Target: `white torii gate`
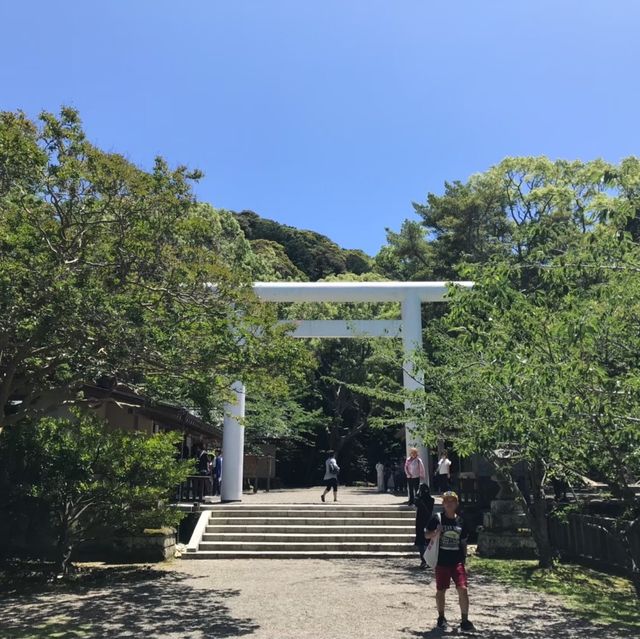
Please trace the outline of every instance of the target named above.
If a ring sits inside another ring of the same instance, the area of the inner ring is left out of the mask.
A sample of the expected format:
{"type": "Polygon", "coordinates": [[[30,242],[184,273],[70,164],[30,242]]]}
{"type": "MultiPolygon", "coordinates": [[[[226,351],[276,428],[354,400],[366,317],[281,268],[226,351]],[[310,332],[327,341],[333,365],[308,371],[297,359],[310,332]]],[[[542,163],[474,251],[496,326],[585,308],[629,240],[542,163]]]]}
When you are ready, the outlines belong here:
{"type": "MultiPolygon", "coordinates": [[[[426,302],[442,302],[446,300],[447,286],[453,285],[469,288],[473,286],[473,282],[337,282],[258,282],[254,284],[254,292],[262,301],[295,303],[312,302],[355,303],[372,302],[401,302],[401,320],[304,320],[293,322],[296,327],[291,337],[303,338],[402,337],[404,350],[403,383],[405,389],[411,391],[421,388],[424,383],[419,372],[415,372],[411,356],[412,352],[422,348],[421,303],[426,302]]],[[[245,388],[241,381],[236,381],[232,388],[235,395],[235,403],[225,405],[223,437],[223,461],[221,500],[225,502],[240,501],[242,497],[244,442],[244,428],[241,424],[245,409],[245,388]]],[[[413,446],[418,448],[427,468],[428,454],[415,435],[415,423],[405,423],[407,449],[413,446]]],[[[410,400],[404,400],[407,407],[410,400]]]]}

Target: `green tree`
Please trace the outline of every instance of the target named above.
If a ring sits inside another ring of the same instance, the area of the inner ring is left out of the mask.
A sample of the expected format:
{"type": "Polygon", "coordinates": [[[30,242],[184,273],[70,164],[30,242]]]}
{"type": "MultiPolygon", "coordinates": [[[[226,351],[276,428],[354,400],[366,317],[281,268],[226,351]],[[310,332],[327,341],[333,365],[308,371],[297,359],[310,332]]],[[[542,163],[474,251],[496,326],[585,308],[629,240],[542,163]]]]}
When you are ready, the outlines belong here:
{"type": "Polygon", "coordinates": [[[252,211],[243,211],[235,215],[249,241],[264,240],[279,243],[293,265],[309,279],[313,281],[329,276],[341,274],[351,270],[357,274],[371,271],[371,265],[368,256],[361,251],[355,250],[344,250],[324,235],[312,231],[302,230],[270,220],[262,218],[252,211]]]}
{"type": "Polygon", "coordinates": [[[257,301],[250,288],[252,271],[261,266],[232,216],[195,203],[190,185],[200,174],[182,167],[171,169],[159,157],[150,173],[137,168],[121,156],[100,151],[85,138],[77,112],[64,108],[59,117],[43,112],[38,126],[20,113],[0,114],[0,427],[44,414],[54,405],[81,400],[79,392],[84,383],[107,379],[198,410],[205,420],[219,414],[232,380],[240,378],[255,388],[263,383],[276,395],[285,385],[284,372],[296,371],[300,350],[276,323],[273,310],[257,301]],[[215,293],[206,286],[209,281],[217,284],[215,293]]]}
{"type": "Polygon", "coordinates": [[[176,526],[182,515],[168,503],[172,492],[192,471],[191,462],[176,461],[176,446],[181,440],[180,433],[149,435],[107,429],[106,424],[89,414],[77,413],[72,419],[49,418],[18,428],[5,429],[0,436],[0,482],[10,499],[7,509],[25,509],[29,501],[35,501],[52,517],[56,540],[55,556],[57,572],[64,574],[68,572],[74,549],[78,543],[109,531],[113,534],[141,532],[145,528],[176,526]]]}
{"type": "Polygon", "coordinates": [[[629,484],[638,474],[637,374],[637,283],[638,247],[633,232],[639,201],[640,170],[638,160],[630,157],[617,166],[600,161],[584,162],[551,161],[546,158],[509,158],[465,184],[446,185],[444,196],[428,196],[427,204],[418,208],[423,225],[408,221],[376,260],[413,278],[439,276],[475,280],[476,288],[469,292],[455,291],[443,318],[433,320],[427,332],[427,353],[424,362],[426,391],[415,398],[426,440],[452,439],[460,453],[478,452],[489,458],[508,481],[516,462],[527,465],[533,490],[526,509],[543,564],[550,564],[552,553],[546,532],[545,482],[553,472],[597,475],[631,503],[629,484]]]}
{"type": "Polygon", "coordinates": [[[617,167],[600,160],[589,162],[552,161],[544,157],[518,157],[506,159],[483,173],[472,176],[467,182],[445,183],[444,195],[429,194],[424,204],[413,204],[420,221],[405,221],[399,233],[388,230],[388,243],[376,258],[376,264],[381,273],[397,273],[404,279],[457,279],[465,265],[482,264],[495,257],[505,259],[514,253],[519,260],[537,259],[536,254],[546,248],[561,250],[563,236],[565,244],[577,235],[586,232],[616,205],[628,207],[627,224],[634,224],[639,191],[637,186],[638,162],[636,158],[627,158],[617,167]]]}
{"type": "Polygon", "coordinates": [[[422,403],[420,420],[427,440],[450,439],[461,454],[479,453],[490,459],[516,492],[525,508],[543,566],[551,564],[553,554],[547,538],[545,484],[555,472],[570,478],[588,474],[606,480],[616,494],[625,498],[633,510],[634,500],[630,485],[640,474],[640,432],[637,415],[640,410],[640,370],[638,363],[640,324],[640,290],[636,275],[640,252],[612,228],[603,227],[583,236],[582,241],[558,258],[539,264],[536,290],[521,290],[522,270],[518,264],[497,263],[476,273],[476,286],[471,292],[453,292],[449,313],[440,324],[433,325],[430,336],[431,354],[424,367],[426,391],[415,400],[422,403]],[[525,463],[532,491],[529,502],[510,476],[516,463],[525,463]]]}
{"type": "MultiPolygon", "coordinates": [[[[364,479],[362,472],[366,472],[367,462],[371,466],[382,457],[388,456],[396,441],[393,437],[400,419],[398,407],[394,402],[401,386],[402,358],[400,341],[389,339],[345,338],[339,339],[305,341],[315,363],[308,371],[303,393],[296,399],[306,415],[305,438],[313,444],[313,458],[308,459],[307,470],[309,474],[316,472],[316,466],[326,449],[334,449],[344,462],[343,480],[364,479]]],[[[291,305],[283,310],[284,319],[343,319],[348,320],[397,318],[400,312],[398,303],[339,304],[335,303],[307,303],[291,305]]],[[[359,275],[349,273],[325,279],[328,281],[377,281],[381,278],[371,273],[359,275]]],[[[305,483],[313,480],[310,474],[301,479],[305,483]]]]}
{"type": "Polygon", "coordinates": [[[285,251],[283,246],[277,242],[270,240],[258,239],[250,241],[251,249],[260,261],[260,266],[255,272],[256,277],[263,281],[282,280],[307,281],[307,275],[298,269],[289,258],[285,251]]]}

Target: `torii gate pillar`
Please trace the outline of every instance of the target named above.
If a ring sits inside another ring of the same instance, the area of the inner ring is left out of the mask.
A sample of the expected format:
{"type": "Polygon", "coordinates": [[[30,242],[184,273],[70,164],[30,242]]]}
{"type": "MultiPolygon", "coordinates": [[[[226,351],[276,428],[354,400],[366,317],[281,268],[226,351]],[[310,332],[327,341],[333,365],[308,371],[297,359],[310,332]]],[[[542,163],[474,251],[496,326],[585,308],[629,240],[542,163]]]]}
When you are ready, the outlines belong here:
{"type": "MultiPolygon", "coordinates": [[[[404,355],[403,372],[403,385],[405,390],[414,391],[423,388],[424,380],[421,371],[417,370],[412,359],[412,354],[423,348],[422,331],[421,300],[416,294],[407,293],[401,303],[402,323],[402,334],[404,355]]],[[[426,482],[431,486],[431,457],[428,450],[422,443],[416,433],[416,424],[408,421],[405,425],[406,453],[408,457],[410,447],[417,447],[419,456],[425,465],[426,473],[426,482]]],[[[411,402],[410,398],[405,398],[405,408],[409,410],[411,402]]]]}
{"type": "Polygon", "coordinates": [[[244,385],[238,381],[231,386],[235,397],[234,403],[224,404],[223,443],[222,453],[223,457],[222,465],[221,502],[241,501],[242,495],[244,451],[244,426],[241,422],[245,414],[245,399],[246,391],[244,385]]]}

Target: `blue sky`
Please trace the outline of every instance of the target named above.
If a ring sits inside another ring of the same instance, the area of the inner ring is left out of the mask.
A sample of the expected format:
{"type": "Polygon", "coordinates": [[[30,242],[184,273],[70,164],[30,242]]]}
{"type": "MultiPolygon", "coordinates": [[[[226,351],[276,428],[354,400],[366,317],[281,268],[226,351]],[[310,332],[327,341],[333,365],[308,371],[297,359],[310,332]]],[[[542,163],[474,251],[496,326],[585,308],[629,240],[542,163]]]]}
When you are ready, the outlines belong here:
{"type": "Polygon", "coordinates": [[[385,227],[397,228],[412,212],[411,201],[424,201],[428,192],[442,193],[444,180],[463,180],[508,156],[546,154],[553,158],[617,160],[640,151],[639,101],[640,3],[635,0],[394,0],[112,0],[108,2],[0,0],[0,109],[22,109],[31,115],[67,104],[78,107],[90,138],[103,148],[121,153],[142,166],[150,166],[155,155],[203,169],[206,176],[196,189],[199,198],[221,208],[248,209],[281,222],[322,232],[344,246],[375,253],[385,239],[385,227]]]}

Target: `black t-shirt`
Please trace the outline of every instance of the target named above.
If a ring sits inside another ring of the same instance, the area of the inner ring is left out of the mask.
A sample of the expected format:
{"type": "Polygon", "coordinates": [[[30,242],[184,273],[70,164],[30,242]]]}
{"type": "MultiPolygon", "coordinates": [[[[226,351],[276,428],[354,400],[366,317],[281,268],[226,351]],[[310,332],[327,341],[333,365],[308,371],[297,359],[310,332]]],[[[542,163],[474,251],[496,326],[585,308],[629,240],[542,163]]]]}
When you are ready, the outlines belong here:
{"type": "Polygon", "coordinates": [[[207,452],[203,451],[199,454],[197,462],[197,466],[199,473],[206,473],[208,470],[208,466],[209,458],[207,452]]]}
{"type": "Polygon", "coordinates": [[[431,531],[436,529],[440,522],[443,529],[440,539],[438,559],[438,565],[451,566],[464,561],[464,555],[461,544],[467,541],[469,534],[468,529],[462,517],[458,516],[452,519],[447,518],[443,512],[439,520],[437,515],[432,517],[427,526],[427,530],[431,531]]]}

